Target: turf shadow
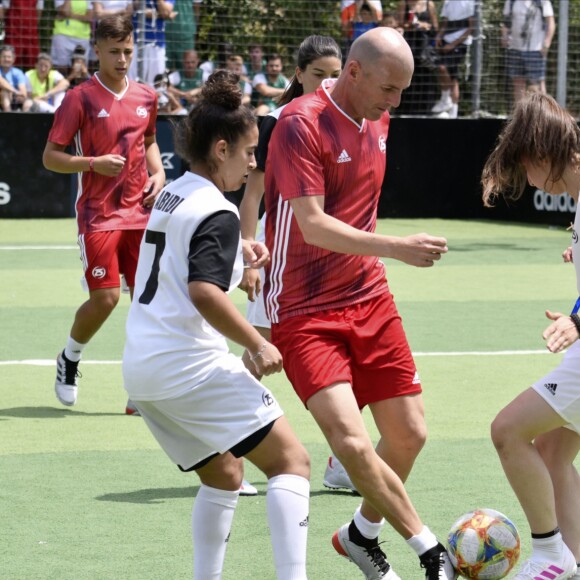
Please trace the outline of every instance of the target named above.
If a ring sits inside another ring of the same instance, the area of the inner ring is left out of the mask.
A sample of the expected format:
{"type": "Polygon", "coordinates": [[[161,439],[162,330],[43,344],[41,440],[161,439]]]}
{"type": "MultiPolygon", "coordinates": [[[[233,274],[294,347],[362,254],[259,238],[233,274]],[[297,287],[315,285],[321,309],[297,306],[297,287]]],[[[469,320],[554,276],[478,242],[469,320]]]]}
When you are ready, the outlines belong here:
{"type": "Polygon", "coordinates": [[[98,496],[94,499],[101,501],[143,504],[154,504],[161,503],[165,500],[174,499],[183,499],[188,498],[193,499],[196,495],[200,485],[195,486],[166,488],[152,488],[123,493],[111,493],[98,496]]]}
{"type": "Polygon", "coordinates": [[[0,409],[0,419],[7,418],[42,419],[61,419],[69,417],[88,416],[116,416],[121,413],[89,412],[75,411],[68,409],[49,407],[13,407],[15,408],[0,409]]]}

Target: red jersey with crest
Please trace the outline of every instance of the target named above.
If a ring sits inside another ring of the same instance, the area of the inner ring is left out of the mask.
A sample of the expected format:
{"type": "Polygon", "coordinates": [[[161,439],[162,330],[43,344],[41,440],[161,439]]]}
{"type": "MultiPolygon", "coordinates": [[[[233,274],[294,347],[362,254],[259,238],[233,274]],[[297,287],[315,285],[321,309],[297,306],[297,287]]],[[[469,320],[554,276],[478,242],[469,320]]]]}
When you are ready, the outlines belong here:
{"type": "Polygon", "coordinates": [[[76,207],[79,234],[100,231],[145,229],[150,211],[142,206],[143,190],[148,178],[146,163],[144,138],[154,135],[156,131],[157,103],[156,93],[151,87],[129,81],[124,93],[116,94],[105,87],[95,76],[67,92],[61,106],[57,109],[48,141],[66,147],[74,142],[75,154],[79,156],[97,157],[107,154],[118,154],[126,159],[124,167],[119,176],[111,177],[92,172],[79,173],[76,207]]]}
{"type": "Polygon", "coordinates": [[[273,324],[288,317],[352,305],[388,292],[384,266],[377,257],[342,254],[306,244],[288,201],[303,196],[324,196],[324,211],[329,215],[362,231],[375,232],[378,203],[386,167],[386,143],[390,118],[388,113],[375,123],[364,120],[360,126],[336,105],[328,91],[333,81],[326,81],[315,93],[296,99],[286,106],[277,123],[270,141],[265,180],[267,218],[266,227],[266,242],[271,254],[265,286],[266,305],[269,318],[273,324]]]}

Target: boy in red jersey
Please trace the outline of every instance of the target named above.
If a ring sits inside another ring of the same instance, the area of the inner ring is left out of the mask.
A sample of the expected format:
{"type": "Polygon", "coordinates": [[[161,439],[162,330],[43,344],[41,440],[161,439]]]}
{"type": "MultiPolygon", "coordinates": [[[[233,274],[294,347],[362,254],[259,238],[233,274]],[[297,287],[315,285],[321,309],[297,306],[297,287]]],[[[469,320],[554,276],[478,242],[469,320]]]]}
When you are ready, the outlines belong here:
{"type": "Polygon", "coordinates": [[[76,208],[80,249],[90,298],[77,310],[66,347],[57,359],[56,396],[61,403],[68,406],[76,404],[78,367],[83,349],[112,312],[120,298],[120,273],[132,292],[140,243],[154,200],[166,181],[158,146],[155,139],[157,108],[156,92],[150,87],[129,81],[126,75],[133,56],[133,27],[130,20],[120,14],[103,17],[96,29],[95,51],[99,61],[99,70],[92,78],[67,93],[55,116],[43,156],[44,166],[54,172],[79,174],[76,208]],[[70,154],[65,150],[74,141],[76,154],[70,154]]]}
{"type": "Polygon", "coordinates": [[[448,580],[456,576],[445,549],[420,519],[403,485],[426,438],[420,382],[401,321],[386,282],[384,266],[378,257],[393,258],[418,267],[432,266],[447,250],[446,239],[421,233],[403,238],[375,234],[377,207],[386,165],[386,142],[389,125],[389,108],[399,106],[402,91],[409,86],[413,71],[413,56],[407,43],[395,29],[375,28],[355,40],[338,81],[326,80],[316,92],[293,101],[283,110],[271,138],[266,176],[266,242],[272,257],[265,286],[267,311],[272,324],[272,341],[283,354],[285,370],[296,391],[314,417],[364,501],[351,522],[335,532],[332,542],[337,552],[355,562],[368,580],[398,580],[377,541],[385,517],[419,557],[428,580],[448,580]],[[375,452],[359,410],[369,405],[381,437],[375,452]]]}

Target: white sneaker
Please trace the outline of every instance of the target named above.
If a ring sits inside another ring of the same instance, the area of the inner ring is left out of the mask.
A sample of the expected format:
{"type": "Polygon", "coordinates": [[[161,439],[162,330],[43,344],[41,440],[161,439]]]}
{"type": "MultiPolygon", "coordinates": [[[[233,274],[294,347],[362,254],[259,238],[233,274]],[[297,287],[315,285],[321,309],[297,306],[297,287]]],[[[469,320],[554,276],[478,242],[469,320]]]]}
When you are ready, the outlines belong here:
{"type": "Polygon", "coordinates": [[[74,362],[67,359],[62,351],[56,358],[57,370],[55,384],[55,393],[60,403],[67,406],[72,406],[76,404],[78,392],[77,377],[82,376],[78,370],[79,361],[74,362]]]}
{"type": "Polygon", "coordinates": [[[456,119],[458,116],[458,103],[453,103],[451,107],[448,112],[449,118],[456,119]]]}
{"type": "Polygon", "coordinates": [[[564,557],[563,561],[557,562],[542,561],[529,559],[524,562],[520,570],[514,578],[514,580],[536,580],[537,578],[555,580],[561,580],[580,576],[577,574],[577,563],[572,553],[567,546],[564,545],[564,557]]]}
{"type": "Polygon", "coordinates": [[[400,580],[400,578],[392,569],[384,553],[380,548],[378,543],[371,548],[366,548],[350,541],[349,534],[349,524],[345,524],[332,536],[332,545],[339,554],[356,564],[363,573],[367,580],[400,580]]]}
{"type": "Polygon", "coordinates": [[[432,107],[431,111],[434,113],[441,113],[450,110],[453,104],[451,97],[443,97],[432,107]]]}
{"type": "Polygon", "coordinates": [[[126,404],[125,414],[130,416],[134,416],[141,417],[140,412],[132,401],[129,399],[126,404]]]}
{"type": "Polygon", "coordinates": [[[330,455],[323,479],[323,485],[328,488],[333,489],[348,489],[358,494],[358,492],[350,479],[344,467],[336,457],[330,455]]]}
{"type": "Polygon", "coordinates": [[[239,495],[242,496],[254,496],[258,495],[258,491],[257,488],[252,485],[246,480],[244,479],[241,484],[240,489],[239,495]]]}

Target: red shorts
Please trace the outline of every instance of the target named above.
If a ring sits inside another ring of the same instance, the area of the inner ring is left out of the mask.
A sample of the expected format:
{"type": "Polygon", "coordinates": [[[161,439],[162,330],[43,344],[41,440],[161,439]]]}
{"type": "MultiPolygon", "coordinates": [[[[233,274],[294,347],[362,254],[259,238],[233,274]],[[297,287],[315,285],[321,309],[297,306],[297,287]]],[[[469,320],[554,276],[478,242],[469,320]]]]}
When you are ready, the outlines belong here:
{"type": "Polygon", "coordinates": [[[114,231],[103,231],[88,233],[79,236],[78,243],[81,249],[81,257],[85,273],[85,279],[90,290],[120,287],[120,274],[124,275],[127,284],[130,288],[134,287],[136,270],[140,245],[144,230],[116,230],[114,231]]]}
{"type": "Polygon", "coordinates": [[[317,392],[338,382],[347,382],[351,384],[359,407],[386,399],[422,392],[420,381],[399,315],[390,292],[380,296],[349,307],[292,317],[272,325],[272,341],[283,355],[285,371],[296,392],[306,406],[309,398],[317,392]]]}

